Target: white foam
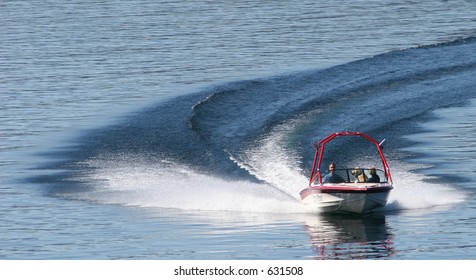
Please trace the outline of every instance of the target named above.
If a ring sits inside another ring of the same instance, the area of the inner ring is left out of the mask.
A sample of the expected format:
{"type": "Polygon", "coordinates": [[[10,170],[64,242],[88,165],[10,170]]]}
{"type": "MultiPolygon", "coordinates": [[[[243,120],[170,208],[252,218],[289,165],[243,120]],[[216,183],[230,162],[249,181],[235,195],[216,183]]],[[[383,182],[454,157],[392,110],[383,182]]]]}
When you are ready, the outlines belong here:
{"type": "Polygon", "coordinates": [[[234,159],[237,163],[259,179],[265,181],[299,200],[299,191],[308,186],[308,179],[304,174],[308,172],[301,169],[301,164],[299,156],[295,155],[292,150],[287,149],[284,145],[286,136],[294,125],[294,120],[286,124],[276,126],[271,132],[259,140],[255,142],[253,147],[251,147],[244,153],[240,159],[234,159]]]}
{"type": "Polygon", "coordinates": [[[410,170],[414,168],[421,168],[421,166],[399,163],[392,169],[392,176],[394,184],[394,188],[391,193],[387,204],[385,208],[386,211],[409,210],[424,209],[431,209],[442,206],[450,206],[457,203],[463,202],[467,195],[462,191],[457,190],[454,186],[443,184],[429,182],[430,179],[436,179],[423,174],[419,174],[410,170]]]}
{"type": "Polygon", "coordinates": [[[174,208],[186,210],[259,212],[305,212],[303,205],[297,200],[268,184],[262,184],[246,181],[231,181],[197,172],[187,166],[179,165],[169,162],[151,164],[144,160],[131,157],[125,157],[114,160],[95,160],[85,163],[97,169],[88,180],[94,181],[94,190],[79,194],[77,198],[92,200],[99,203],[116,204],[127,206],[159,208],[174,208]]]}

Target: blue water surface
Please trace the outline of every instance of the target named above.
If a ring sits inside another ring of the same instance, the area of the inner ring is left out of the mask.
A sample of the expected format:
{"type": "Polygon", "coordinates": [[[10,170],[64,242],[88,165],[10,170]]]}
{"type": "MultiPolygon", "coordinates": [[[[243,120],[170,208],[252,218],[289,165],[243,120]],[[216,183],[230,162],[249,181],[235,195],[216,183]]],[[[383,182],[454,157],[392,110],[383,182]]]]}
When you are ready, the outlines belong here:
{"type": "Polygon", "coordinates": [[[476,5],[473,1],[342,1],[338,3],[323,1],[126,1],[9,1],[0,3],[0,207],[0,259],[227,259],[238,260],[261,259],[474,259],[476,255],[474,228],[475,145],[476,5]],[[313,154],[311,143],[337,130],[355,130],[365,132],[380,140],[386,139],[385,151],[395,184],[386,208],[362,217],[309,214],[299,201],[299,191],[306,187],[313,154]]]}

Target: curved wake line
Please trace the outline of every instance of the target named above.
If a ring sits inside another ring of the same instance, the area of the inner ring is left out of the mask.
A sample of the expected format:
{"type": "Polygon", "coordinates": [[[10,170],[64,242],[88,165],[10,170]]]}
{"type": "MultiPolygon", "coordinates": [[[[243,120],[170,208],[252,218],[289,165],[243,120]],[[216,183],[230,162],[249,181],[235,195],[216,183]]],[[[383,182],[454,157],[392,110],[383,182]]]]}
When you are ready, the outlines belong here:
{"type": "MultiPolygon", "coordinates": [[[[405,109],[405,112],[391,116],[414,115],[439,106],[455,103],[458,98],[470,97],[472,93],[465,89],[474,84],[473,76],[476,71],[476,60],[473,55],[476,43],[474,38],[455,42],[392,52],[326,69],[296,73],[286,76],[281,76],[230,83],[211,89],[207,97],[194,105],[189,120],[191,128],[206,139],[220,139],[229,145],[238,144],[243,140],[252,139],[264,129],[268,128],[294,117],[295,115],[321,108],[339,109],[335,105],[349,104],[349,101],[370,100],[374,102],[375,98],[386,98],[384,110],[391,110],[395,107],[405,109]],[[243,116],[253,116],[253,124],[243,121],[243,116]],[[441,83],[450,87],[441,92],[441,83]],[[431,103],[427,102],[430,94],[431,103]]],[[[362,108],[365,113],[372,113],[372,103],[362,108]]],[[[359,103],[351,102],[354,107],[359,103]]]]}

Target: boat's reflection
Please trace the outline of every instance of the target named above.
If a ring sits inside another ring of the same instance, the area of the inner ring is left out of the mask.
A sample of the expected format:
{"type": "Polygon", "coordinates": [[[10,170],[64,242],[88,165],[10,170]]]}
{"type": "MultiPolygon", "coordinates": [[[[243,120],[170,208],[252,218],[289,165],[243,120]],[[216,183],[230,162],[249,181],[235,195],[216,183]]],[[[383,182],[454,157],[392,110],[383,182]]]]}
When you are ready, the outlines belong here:
{"type": "Polygon", "coordinates": [[[362,216],[326,215],[310,215],[305,217],[305,228],[309,236],[314,259],[324,259],[328,260],[337,259],[384,259],[394,254],[394,249],[392,241],[392,236],[389,232],[384,215],[376,215],[362,216]]]}

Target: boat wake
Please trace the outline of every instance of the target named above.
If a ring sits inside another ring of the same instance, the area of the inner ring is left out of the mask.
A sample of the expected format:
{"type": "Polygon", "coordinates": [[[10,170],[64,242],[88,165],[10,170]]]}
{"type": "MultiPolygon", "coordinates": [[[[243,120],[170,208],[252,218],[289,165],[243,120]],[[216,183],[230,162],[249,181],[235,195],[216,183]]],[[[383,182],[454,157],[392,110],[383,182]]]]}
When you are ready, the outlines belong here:
{"type": "MultiPolygon", "coordinates": [[[[264,182],[259,183],[246,180],[230,180],[201,173],[188,166],[178,165],[168,161],[152,164],[145,159],[123,155],[120,159],[108,160],[92,160],[80,163],[95,170],[82,179],[92,186],[85,191],[63,192],[55,194],[65,198],[92,201],[96,203],[155,209],[175,209],[187,211],[214,211],[268,213],[285,213],[292,214],[315,213],[316,210],[302,204],[297,195],[300,188],[299,180],[295,180],[295,185],[283,185],[264,182]]],[[[390,213],[411,210],[430,210],[439,207],[449,207],[454,204],[464,201],[465,193],[456,191],[453,187],[439,184],[425,182],[427,176],[397,169],[393,172],[396,183],[386,206],[378,211],[390,213]]],[[[303,175],[301,182],[308,180],[303,175]]]]}
{"type": "Polygon", "coordinates": [[[436,209],[444,209],[452,206],[465,200],[468,194],[453,185],[429,182],[432,178],[427,175],[420,174],[410,171],[409,166],[415,169],[422,168],[424,166],[417,166],[404,163],[406,167],[401,166],[401,165],[394,169],[392,174],[396,183],[394,184],[395,188],[393,189],[386,206],[383,211],[393,212],[394,211],[417,210],[426,211],[436,209]]]}
{"type": "Polygon", "coordinates": [[[300,201],[279,189],[269,184],[252,182],[245,180],[230,180],[198,172],[191,167],[177,164],[167,161],[152,164],[146,160],[137,158],[133,156],[124,156],[119,160],[93,160],[81,163],[96,170],[84,179],[89,183],[93,183],[93,187],[86,192],[61,194],[76,199],[83,199],[106,204],[115,204],[133,207],[158,208],[168,208],[186,210],[215,211],[255,212],[288,213],[306,212],[300,201]]]}
{"type": "Polygon", "coordinates": [[[397,51],[333,67],[247,81],[232,82],[168,100],[124,117],[121,121],[113,125],[85,132],[71,150],[48,153],[52,157],[65,159],[43,167],[49,172],[56,170],[65,171],[58,175],[45,175],[34,180],[47,183],[50,195],[89,200],[101,203],[143,207],[230,211],[269,212],[307,212],[299,200],[299,191],[308,185],[308,171],[312,162],[312,143],[334,131],[361,131],[379,139],[387,139],[384,152],[392,168],[394,188],[384,211],[428,208],[460,202],[465,198],[452,187],[428,182],[427,176],[418,174],[407,168],[405,148],[414,144],[403,136],[418,132],[418,124],[426,120],[428,113],[438,108],[462,104],[474,96],[472,89],[476,88],[476,39],[466,39],[449,43],[397,51]],[[71,182],[66,189],[65,182],[71,182]]]}

